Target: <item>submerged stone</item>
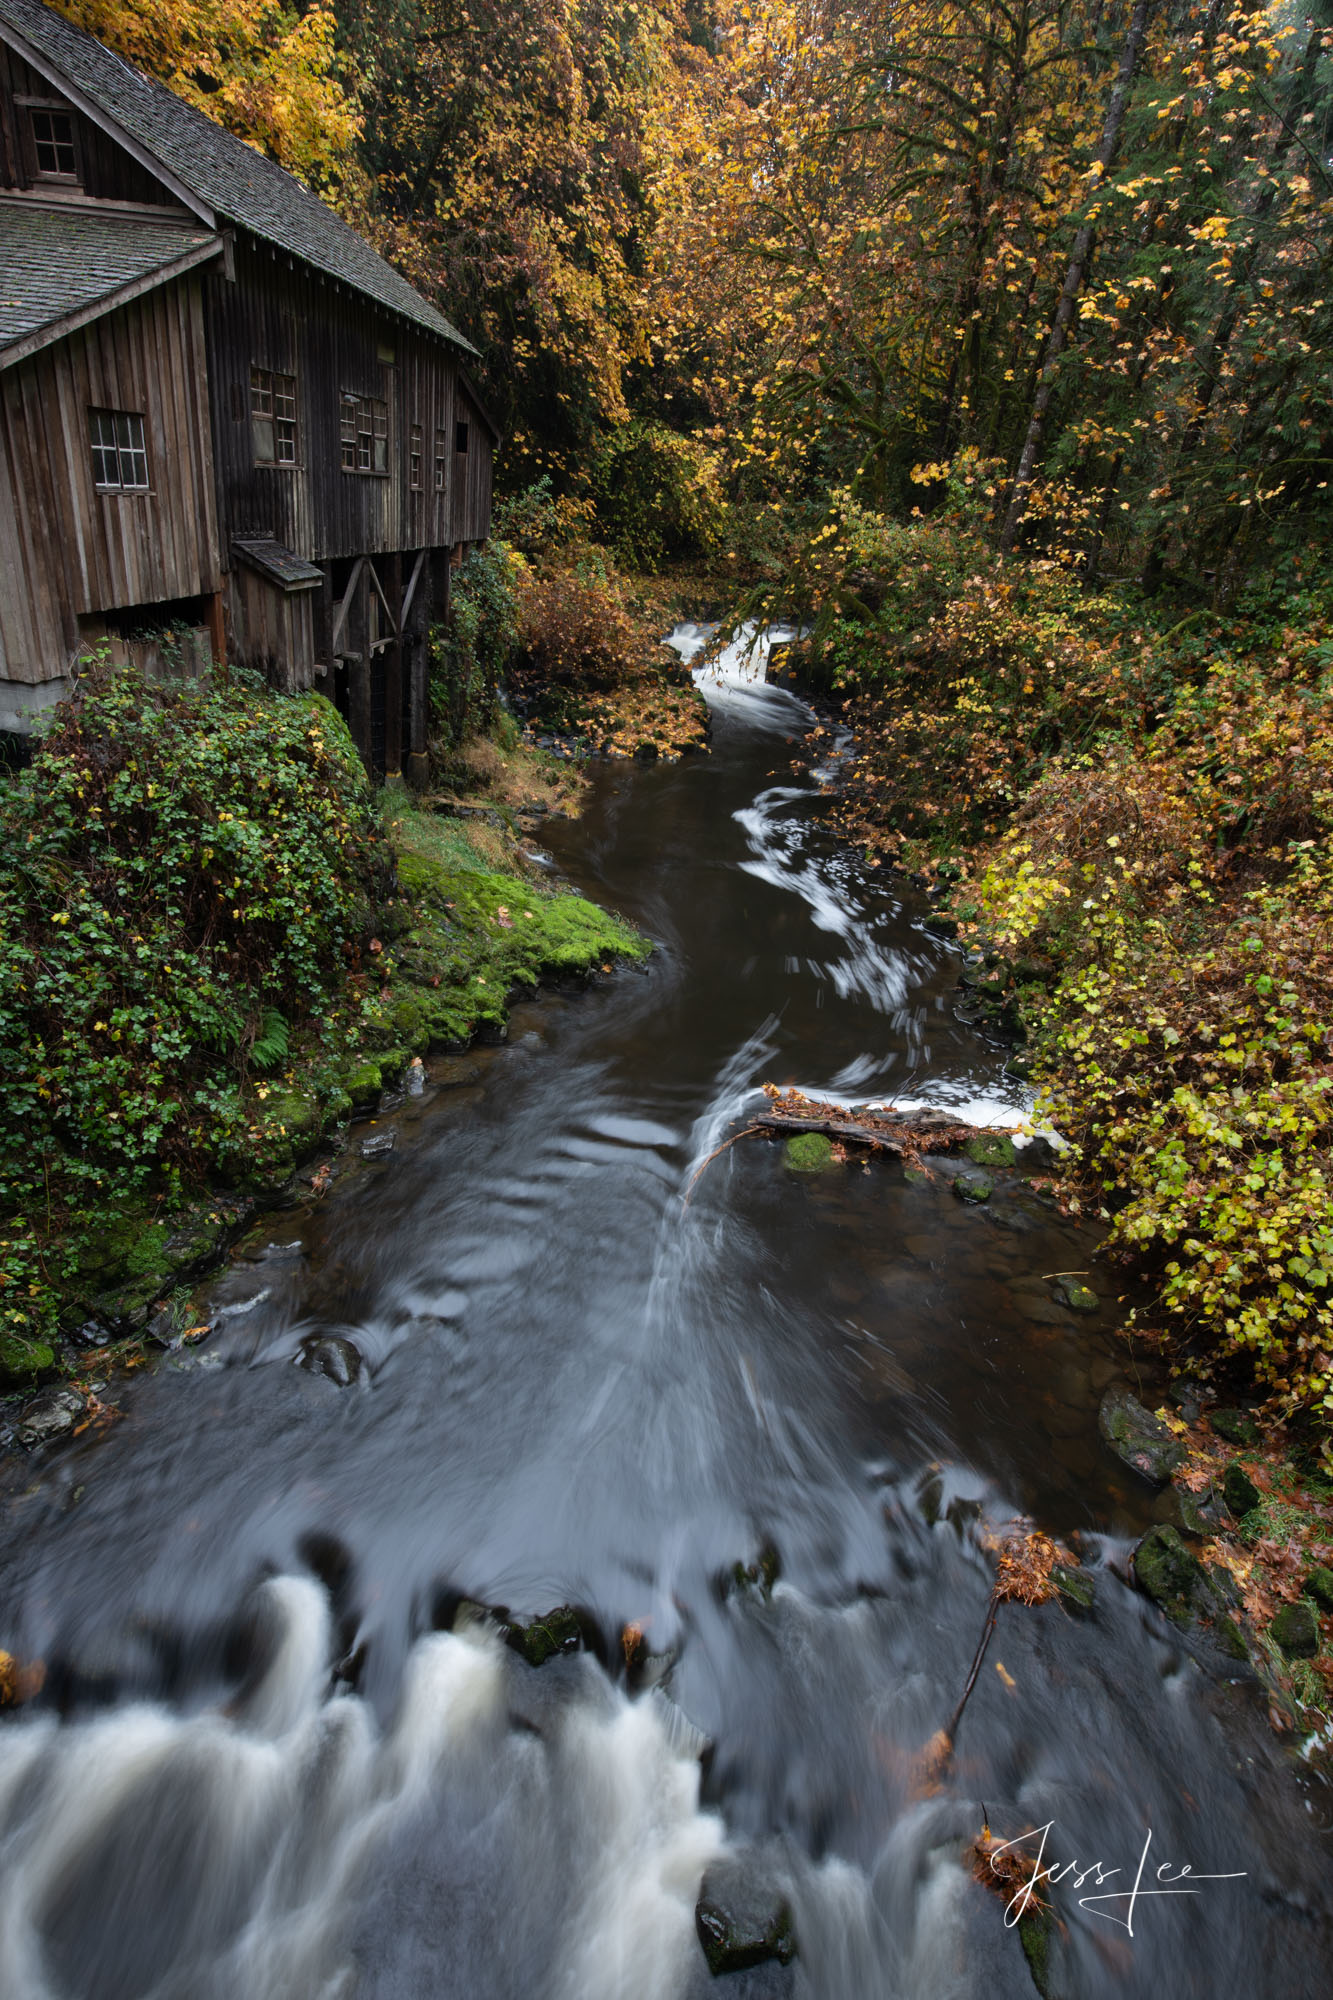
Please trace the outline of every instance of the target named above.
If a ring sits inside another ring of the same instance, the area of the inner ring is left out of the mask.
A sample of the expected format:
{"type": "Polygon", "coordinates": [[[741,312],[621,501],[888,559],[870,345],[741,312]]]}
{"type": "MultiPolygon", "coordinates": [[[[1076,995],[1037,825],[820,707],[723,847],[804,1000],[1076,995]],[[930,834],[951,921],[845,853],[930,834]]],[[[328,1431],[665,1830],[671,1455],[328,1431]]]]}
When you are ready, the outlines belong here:
{"type": "Polygon", "coordinates": [[[1312,1658],[1319,1650],[1318,1621],[1313,1607],[1308,1601],[1302,1600],[1296,1603],[1284,1606],[1270,1622],[1269,1634],[1288,1658],[1312,1658]]]}
{"type": "Polygon", "coordinates": [[[964,1171],[955,1176],[953,1182],[953,1191],[956,1198],[969,1205],[977,1205],[987,1202],[994,1192],[994,1183],[987,1174],[976,1171],[964,1171]]]}
{"type": "Polygon", "coordinates": [[[1072,1279],[1062,1279],[1054,1288],[1054,1296],[1057,1301],[1076,1313],[1089,1314],[1098,1311],[1100,1302],[1098,1296],[1092,1289],[1072,1279]]]}
{"type": "Polygon", "coordinates": [[[374,1160],[387,1157],[394,1149],[396,1142],[396,1133],[390,1130],[372,1134],[361,1142],[360,1152],[363,1159],[374,1160]]]}
{"type": "Polygon", "coordinates": [[[696,1907],[696,1930],[711,1972],[716,1976],[746,1969],[771,1960],[787,1966],[798,1953],[790,1905],[780,1888],[764,1879],[754,1864],[739,1858],[717,1862],[705,1873],[696,1907]]]}
{"type": "Polygon", "coordinates": [[[361,1377],[363,1360],[357,1346],[345,1336],[311,1335],[301,1342],[297,1363],[309,1372],[323,1376],[339,1387],[350,1386],[361,1377]]]}
{"type": "Polygon", "coordinates": [[[1095,1608],[1095,1586],[1093,1578],[1082,1568],[1057,1563],[1052,1569],[1051,1576],[1061,1603],[1067,1611],[1076,1616],[1090,1616],[1095,1608]]]}
{"type": "Polygon", "coordinates": [[[823,1133],[800,1133],[788,1139],[785,1148],[786,1167],[797,1172],[819,1172],[832,1165],[833,1153],[831,1141],[823,1133]]]}
{"type": "Polygon", "coordinates": [[[1099,1409],[1099,1427],[1103,1437],[1127,1465],[1154,1483],[1163,1483],[1184,1463],[1186,1451],[1162,1420],[1149,1411],[1125,1388],[1109,1390],[1099,1409]]]}

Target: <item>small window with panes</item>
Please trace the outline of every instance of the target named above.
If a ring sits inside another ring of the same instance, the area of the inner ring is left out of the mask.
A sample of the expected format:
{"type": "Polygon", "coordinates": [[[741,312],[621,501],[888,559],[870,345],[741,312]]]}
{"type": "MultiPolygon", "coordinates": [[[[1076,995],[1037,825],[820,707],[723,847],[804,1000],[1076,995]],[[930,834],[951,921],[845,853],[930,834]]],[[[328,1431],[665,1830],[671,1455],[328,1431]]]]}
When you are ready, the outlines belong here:
{"type": "Polygon", "coordinates": [[[145,428],[143,414],[93,408],[89,413],[92,467],[95,487],[102,492],[143,492],[149,489],[145,428]]]}
{"type": "Polygon", "coordinates": [[[340,460],[343,471],[366,474],[388,474],[388,438],[387,405],[382,399],[358,396],[344,391],[340,400],[340,460]]]}
{"type": "Polygon", "coordinates": [[[78,185],[80,177],[73,115],[60,109],[31,106],[27,112],[33,169],[38,180],[78,185]]]}
{"type": "Polygon", "coordinates": [[[299,442],[296,380],[295,376],[252,366],[250,377],[251,420],[254,461],[256,465],[295,467],[299,462],[299,442]]]}

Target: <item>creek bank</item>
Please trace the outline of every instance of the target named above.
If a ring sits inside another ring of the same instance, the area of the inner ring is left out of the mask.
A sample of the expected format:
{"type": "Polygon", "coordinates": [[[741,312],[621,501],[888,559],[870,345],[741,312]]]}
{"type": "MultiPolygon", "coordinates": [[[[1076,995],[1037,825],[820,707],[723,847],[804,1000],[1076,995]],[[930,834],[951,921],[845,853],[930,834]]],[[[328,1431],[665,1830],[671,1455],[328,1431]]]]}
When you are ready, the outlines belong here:
{"type": "MultiPolygon", "coordinates": [[[[1327,1284],[1333,1253],[1328,1227],[1327,870],[1289,832],[1294,814],[1306,830],[1327,825],[1327,693],[1296,637],[1274,686],[1256,672],[1244,623],[1214,621],[1205,664],[1182,660],[1148,627],[1134,637],[1145,665],[1157,651],[1175,690],[1172,709],[1107,752],[1114,776],[1046,754],[1003,774],[1003,720],[1033,669],[976,668],[976,632],[965,664],[951,655],[948,609],[934,609],[914,638],[886,642],[884,686],[900,673],[915,691],[909,711],[885,699],[876,668],[856,665],[857,633],[834,620],[833,640],[788,651],[783,677],[799,692],[838,700],[856,755],[838,774],[826,810],[833,827],[930,898],[925,927],[959,951],[957,1015],[1014,1048],[1009,1073],[1036,1080],[1044,1113],[1076,1143],[1052,1162],[1051,1190],[1064,1213],[1099,1219],[1110,1231],[1105,1253],[1141,1295],[1122,1330],[1140,1352],[1165,1360],[1202,1398],[1172,1423],[1218,1404],[1205,1442],[1213,1473],[1199,1492],[1200,1453],[1190,1449],[1168,1492],[1181,1534],[1210,1527],[1209,1507],[1252,1530],[1224,1538],[1247,1601],[1246,1644],[1273,1695],[1271,1715],[1280,1730],[1310,1730],[1333,1711],[1333,1628],[1321,1622],[1314,1655],[1290,1654],[1272,1635],[1273,1621],[1325,1559],[1324,1499],[1333,1475],[1323,1406],[1333,1385],[1327,1284]],[[986,818],[967,803],[968,773],[983,766],[992,801],[986,818]],[[1215,1454],[1230,1442],[1256,1455],[1230,1473],[1233,1507],[1224,1498],[1225,1468],[1215,1454]],[[1286,1532],[1274,1538],[1253,1525],[1275,1494],[1286,1532]],[[952,734],[958,751],[951,763],[921,749],[952,734]],[[1231,809],[1229,789],[1283,804],[1231,809]],[[948,672],[936,686],[922,664],[934,646],[948,672]],[[1233,1432],[1224,1406],[1253,1399],[1233,1432]],[[1213,724],[1220,712],[1236,717],[1220,747],[1213,724]]],[[[1041,592],[1024,571],[1014,589],[1041,592]]]]}
{"type": "MultiPolygon", "coordinates": [[[[64,1375],[76,1397],[89,1376],[143,1363],[154,1347],[175,1347],[202,1331],[190,1326],[190,1289],[223,1259],[260,1214],[322,1193],[355,1116],[390,1110],[423,1085],[422,1057],[504,1037],[509,1005],[541,983],[596,982],[646,958],[652,946],[628,925],[546,878],[506,814],[499,828],[429,811],[402,797],[384,819],[392,860],[337,1015],[328,1021],[330,1047],[312,1049],[294,1040],[285,1072],[252,1078],[244,1130],[233,1130],[216,1163],[221,1182],[187,1199],[155,1189],[107,1201],[98,1224],[46,1245],[48,1268],[62,1270],[47,1304],[48,1338],[0,1334],[0,1433],[30,1446],[76,1428],[75,1420],[48,1425],[40,1397],[31,1423],[26,1402],[44,1379],[64,1375]]],[[[371,1135],[361,1149],[384,1153],[393,1146],[392,1129],[371,1135]]]]}
{"type": "Polygon", "coordinates": [[[1128,1467],[1161,1490],[1170,1514],[1146,1533],[1133,1551],[1133,1577],[1140,1590],[1187,1636],[1196,1635],[1255,1676],[1267,1692],[1269,1720],[1280,1734],[1305,1734],[1326,1701],[1326,1664],[1333,1648],[1333,1485],[1308,1460],[1303,1467],[1263,1440],[1248,1413],[1224,1408],[1210,1412],[1197,1384],[1173,1385],[1176,1403],[1151,1412],[1124,1388],[1108,1392],[1099,1411],[1102,1434],[1128,1467]]]}

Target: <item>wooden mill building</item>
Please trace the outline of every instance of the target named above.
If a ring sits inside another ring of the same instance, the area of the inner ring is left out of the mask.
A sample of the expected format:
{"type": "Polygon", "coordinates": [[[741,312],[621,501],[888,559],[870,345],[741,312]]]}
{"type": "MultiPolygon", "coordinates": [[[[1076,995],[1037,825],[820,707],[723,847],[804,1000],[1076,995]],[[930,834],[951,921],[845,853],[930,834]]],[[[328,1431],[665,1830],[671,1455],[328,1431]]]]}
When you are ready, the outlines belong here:
{"type": "Polygon", "coordinates": [[[465,373],[472,349],[448,321],[336,214],[294,178],[36,0],[0,0],[0,730],[20,731],[70,689],[80,656],[101,641],[150,661],[160,633],[186,634],[185,645],[258,668],[285,691],[319,687],[338,702],[373,773],[425,774],[428,626],[446,612],[450,564],[489,533],[493,428],[465,373]]]}

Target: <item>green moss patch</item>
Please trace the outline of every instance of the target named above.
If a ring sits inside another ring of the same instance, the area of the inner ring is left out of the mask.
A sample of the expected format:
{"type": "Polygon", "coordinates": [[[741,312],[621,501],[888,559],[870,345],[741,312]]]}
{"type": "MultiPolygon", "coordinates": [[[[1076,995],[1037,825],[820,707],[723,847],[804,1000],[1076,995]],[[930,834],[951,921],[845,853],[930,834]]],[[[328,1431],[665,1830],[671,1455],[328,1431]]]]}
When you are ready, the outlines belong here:
{"type": "Polygon", "coordinates": [[[398,852],[398,882],[404,894],[403,928],[392,950],[392,986],[369,1012],[366,1039],[371,1045],[391,1037],[404,1062],[409,1054],[467,1043],[480,1029],[503,1026],[511,992],[551,979],[647,957],[652,946],[630,926],[575,894],[556,890],[483,865],[459,822],[409,810],[393,820],[392,833],[398,852]]]}

